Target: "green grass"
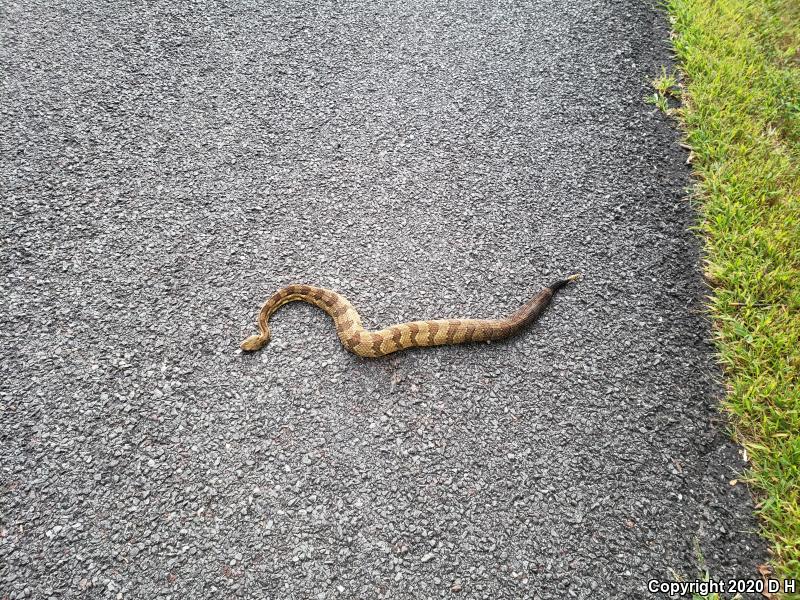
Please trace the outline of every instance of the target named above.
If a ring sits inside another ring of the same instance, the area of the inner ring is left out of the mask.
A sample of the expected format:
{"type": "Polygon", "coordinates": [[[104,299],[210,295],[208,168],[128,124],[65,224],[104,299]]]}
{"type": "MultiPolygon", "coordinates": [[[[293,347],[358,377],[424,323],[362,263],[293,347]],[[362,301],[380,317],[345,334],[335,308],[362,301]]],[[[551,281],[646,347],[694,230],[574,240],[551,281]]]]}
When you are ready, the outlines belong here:
{"type": "Polygon", "coordinates": [[[800,580],[800,0],[664,0],[672,22],[679,71],[672,75],[665,72],[654,82],[655,94],[649,100],[682,121],[697,181],[695,192],[701,212],[700,228],[705,241],[706,278],[714,290],[710,300],[719,357],[725,370],[728,393],[724,406],[730,415],[735,438],[746,448],[751,466],[746,476],[755,494],[765,537],[770,541],[773,565],[778,575],[800,580]],[[669,96],[679,96],[683,102],[678,109],[669,108],[669,96]]]}
{"type": "Polygon", "coordinates": [[[646,102],[655,106],[667,114],[673,114],[669,104],[669,97],[680,98],[680,88],[679,83],[674,74],[669,74],[664,66],[662,68],[662,74],[652,81],[655,92],[652,95],[645,98],[646,102]]]}

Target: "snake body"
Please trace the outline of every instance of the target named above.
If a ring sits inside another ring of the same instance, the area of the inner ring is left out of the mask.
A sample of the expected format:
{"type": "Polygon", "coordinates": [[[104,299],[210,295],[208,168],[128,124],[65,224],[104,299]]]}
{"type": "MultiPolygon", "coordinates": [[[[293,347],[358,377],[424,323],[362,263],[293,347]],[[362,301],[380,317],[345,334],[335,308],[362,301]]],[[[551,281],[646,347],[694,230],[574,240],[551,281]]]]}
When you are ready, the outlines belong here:
{"type": "Polygon", "coordinates": [[[361,357],[378,357],[411,348],[505,339],[536,319],[549,304],[555,293],[569,282],[577,279],[579,275],[572,275],[545,288],[519,309],[506,318],[497,320],[461,319],[448,319],[417,321],[397,324],[380,330],[370,331],[363,327],[359,314],[347,298],[334,291],[314,286],[293,284],[283,288],[271,296],[262,306],[258,320],[260,334],[249,337],[241,343],[242,350],[251,352],[259,350],[270,341],[269,319],[278,308],[287,303],[295,301],[304,301],[320,308],[333,318],[340,341],[347,350],[361,357]]]}

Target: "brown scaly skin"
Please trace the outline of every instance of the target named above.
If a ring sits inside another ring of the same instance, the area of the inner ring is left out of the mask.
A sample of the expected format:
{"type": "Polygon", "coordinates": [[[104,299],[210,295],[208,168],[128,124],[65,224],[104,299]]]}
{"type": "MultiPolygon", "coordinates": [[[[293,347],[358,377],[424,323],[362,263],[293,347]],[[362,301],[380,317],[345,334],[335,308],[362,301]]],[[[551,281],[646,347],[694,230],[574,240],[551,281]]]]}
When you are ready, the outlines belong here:
{"type": "Polygon", "coordinates": [[[451,319],[419,321],[397,324],[377,331],[368,331],[363,327],[357,311],[345,297],[334,291],[313,286],[293,284],[281,289],[266,301],[259,314],[258,323],[261,334],[246,338],[241,344],[242,350],[252,352],[260,349],[270,341],[269,318],[281,305],[294,301],[305,301],[322,309],[333,318],[340,341],[347,350],[362,357],[378,357],[409,348],[505,339],[538,317],[549,304],[557,290],[580,277],[577,273],[544,289],[527,303],[507,318],[497,320],[451,319]]]}

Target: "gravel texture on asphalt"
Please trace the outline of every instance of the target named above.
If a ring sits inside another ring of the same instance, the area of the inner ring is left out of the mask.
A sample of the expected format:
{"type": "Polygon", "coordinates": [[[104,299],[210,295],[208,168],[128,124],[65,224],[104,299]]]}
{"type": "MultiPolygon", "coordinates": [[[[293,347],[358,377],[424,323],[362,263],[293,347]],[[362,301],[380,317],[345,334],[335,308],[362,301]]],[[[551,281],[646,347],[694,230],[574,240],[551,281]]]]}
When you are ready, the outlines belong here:
{"type": "Polygon", "coordinates": [[[716,410],[723,388],[709,339],[693,212],[686,191],[690,178],[675,126],[643,101],[650,80],[669,59],[665,17],[639,0],[407,2],[8,2],[1,9],[3,87],[0,105],[2,200],[2,493],[0,541],[0,598],[198,598],[634,598],[646,596],[647,579],[697,576],[699,547],[713,576],[753,577],[765,554],[746,487],[729,483],[744,466],[716,410]],[[563,290],[540,321],[507,343],[415,350],[372,361],[343,351],[327,316],[309,305],[291,304],[273,319],[273,342],[255,356],[237,351],[265,297],[289,282],[315,283],[345,293],[372,327],[416,318],[500,316],[511,312],[551,280],[580,269],[586,279],[563,290]]]}

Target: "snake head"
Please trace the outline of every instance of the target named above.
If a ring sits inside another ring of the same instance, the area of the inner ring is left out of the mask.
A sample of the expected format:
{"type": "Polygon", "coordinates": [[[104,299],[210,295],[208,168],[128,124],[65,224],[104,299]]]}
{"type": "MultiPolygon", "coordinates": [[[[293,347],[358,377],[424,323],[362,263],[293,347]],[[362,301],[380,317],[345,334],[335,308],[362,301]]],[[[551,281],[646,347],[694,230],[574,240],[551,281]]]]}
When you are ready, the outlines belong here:
{"type": "Polygon", "coordinates": [[[266,334],[251,336],[247,338],[240,344],[240,348],[244,351],[249,352],[254,352],[259,350],[270,341],[270,335],[268,331],[266,334]]]}

